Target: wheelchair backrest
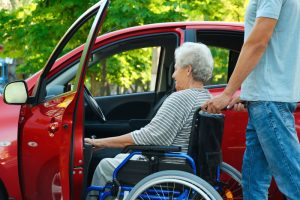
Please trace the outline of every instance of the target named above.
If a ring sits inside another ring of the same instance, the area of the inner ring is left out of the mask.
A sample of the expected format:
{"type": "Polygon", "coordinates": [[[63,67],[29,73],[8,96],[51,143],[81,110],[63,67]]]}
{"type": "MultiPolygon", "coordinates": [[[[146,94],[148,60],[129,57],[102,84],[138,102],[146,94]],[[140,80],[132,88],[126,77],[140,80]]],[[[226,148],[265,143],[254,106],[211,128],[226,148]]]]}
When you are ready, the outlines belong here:
{"type": "Polygon", "coordinates": [[[221,149],[223,133],[224,123],[224,114],[210,114],[202,111],[199,108],[194,115],[192,128],[189,143],[188,153],[194,160],[196,164],[197,170],[197,174],[201,177],[207,180],[214,180],[216,174],[217,168],[222,161],[222,151],[221,149]]]}

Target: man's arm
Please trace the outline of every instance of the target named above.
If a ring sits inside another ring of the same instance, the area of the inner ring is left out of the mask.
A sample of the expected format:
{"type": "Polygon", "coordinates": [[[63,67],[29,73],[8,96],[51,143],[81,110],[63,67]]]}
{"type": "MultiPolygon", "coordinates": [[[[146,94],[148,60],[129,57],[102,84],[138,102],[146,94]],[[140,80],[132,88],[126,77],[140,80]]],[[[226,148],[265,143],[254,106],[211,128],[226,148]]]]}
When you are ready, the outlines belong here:
{"type": "Polygon", "coordinates": [[[121,148],[125,147],[129,145],[133,145],[135,144],[130,134],[127,134],[119,136],[106,138],[98,139],[85,138],[84,140],[85,142],[90,144],[97,148],[121,148]]]}
{"type": "Polygon", "coordinates": [[[240,55],[233,73],[230,79],[226,88],[222,93],[211,100],[207,101],[202,107],[203,110],[212,113],[220,113],[222,109],[229,105],[232,105],[236,102],[232,102],[232,97],[236,91],[240,88],[242,83],[251,72],[256,66],[259,62],[266,49],[271,38],[275,27],[278,20],[274,19],[261,17],[262,18],[257,18],[254,26],[249,36],[245,42],[240,53],[240,55]]]}

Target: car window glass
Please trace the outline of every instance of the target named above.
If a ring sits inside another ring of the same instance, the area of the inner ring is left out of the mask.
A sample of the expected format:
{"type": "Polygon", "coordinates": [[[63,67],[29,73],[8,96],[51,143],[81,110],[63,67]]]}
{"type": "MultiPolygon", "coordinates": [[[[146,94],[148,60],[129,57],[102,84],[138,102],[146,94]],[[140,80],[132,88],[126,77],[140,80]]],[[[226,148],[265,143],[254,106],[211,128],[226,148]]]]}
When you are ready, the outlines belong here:
{"type": "Polygon", "coordinates": [[[53,77],[50,82],[49,80],[46,87],[46,99],[48,99],[72,90],[73,90],[75,82],[75,78],[79,63],[77,60],[76,62],[72,64],[65,70],[54,78],[53,77]]]}
{"type": "Polygon", "coordinates": [[[228,72],[229,54],[229,50],[224,48],[209,46],[210,49],[214,60],[214,65],[213,74],[211,80],[206,84],[211,85],[226,84],[227,82],[228,76],[228,72]]]}
{"type": "MultiPolygon", "coordinates": [[[[57,73],[52,76],[47,80],[46,91],[46,99],[52,98],[70,91],[74,89],[74,85],[76,73],[79,65],[79,60],[78,60],[74,63],[70,65],[72,66],[64,67],[68,69],[66,70],[65,70],[61,73],[57,73]]],[[[64,47],[60,54],[59,58],[56,60],[56,64],[60,59],[64,59],[64,62],[66,59],[70,59],[68,54],[72,54],[75,50],[86,42],[86,38],[89,32],[89,31],[94,19],[94,17],[92,17],[84,24],[79,29],[68,42],[64,47]]],[[[54,68],[55,64],[51,68],[50,72],[55,70],[54,68]]]]}
{"type": "Polygon", "coordinates": [[[206,88],[225,87],[235,67],[239,54],[241,48],[243,43],[244,37],[243,31],[223,30],[197,30],[196,35],[197,33],[197,41],[207,45],[211,50],[214,61],[214,67],[212,79],[205,84],[209,87],[206,88]]]}
{"type": "Polygon", "coordinates": [[[159,59],[161,47],[154,47],[145,47],[132,49],[125,51],[120,52],[109,55],[103,58],[97,58],[97,54],[94,54],[90,62],[90,66],[87,72],[85,80],[85,86],[89,89],[93,96],[104,96],[126,94],[144,92],[154,91],[157,75],[159,59]]]}

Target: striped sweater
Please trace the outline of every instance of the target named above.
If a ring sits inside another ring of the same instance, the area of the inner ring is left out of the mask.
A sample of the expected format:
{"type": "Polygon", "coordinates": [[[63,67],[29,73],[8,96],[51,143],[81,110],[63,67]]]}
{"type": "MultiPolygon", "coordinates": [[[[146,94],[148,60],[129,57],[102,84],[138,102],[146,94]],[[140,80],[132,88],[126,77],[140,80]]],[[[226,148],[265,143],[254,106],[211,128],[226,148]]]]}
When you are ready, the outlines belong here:
{"type": "Polygon", "coordinates": [[[149,124],[139,130],[131,132],[131,135],[133,139],[135,144],[140,145],[168,145],[181,146],[183,152],[187,152],[188,148],[190,132],[191,132],[193,116],[196,110],[205,102],[211,98],[211,94],[205,89],[188,89],[172,93],[164,102],[153,119],[151,121],[149,124]]]}

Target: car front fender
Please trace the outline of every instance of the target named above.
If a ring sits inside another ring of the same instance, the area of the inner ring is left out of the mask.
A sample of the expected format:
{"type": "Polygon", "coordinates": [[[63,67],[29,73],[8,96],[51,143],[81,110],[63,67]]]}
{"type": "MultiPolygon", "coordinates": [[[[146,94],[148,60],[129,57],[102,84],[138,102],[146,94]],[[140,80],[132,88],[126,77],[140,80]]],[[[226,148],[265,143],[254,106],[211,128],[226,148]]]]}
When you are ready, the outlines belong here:
{"type": "Polygon", "coordinates": [[[8,194],[8,196],[13,198],[17,200],[22,199],[21,191],[20,186],[18,168],[18,125],[20,110],[20,106],[10,105],[5,104],[1,95],[0,96],[0,109],[1,113],[0,118],[0,178],[8,194]]]}

